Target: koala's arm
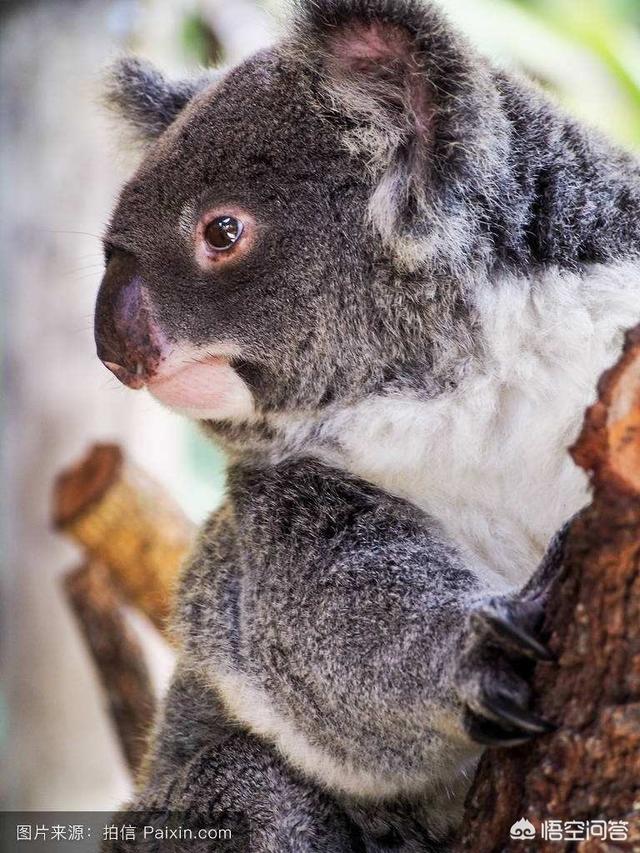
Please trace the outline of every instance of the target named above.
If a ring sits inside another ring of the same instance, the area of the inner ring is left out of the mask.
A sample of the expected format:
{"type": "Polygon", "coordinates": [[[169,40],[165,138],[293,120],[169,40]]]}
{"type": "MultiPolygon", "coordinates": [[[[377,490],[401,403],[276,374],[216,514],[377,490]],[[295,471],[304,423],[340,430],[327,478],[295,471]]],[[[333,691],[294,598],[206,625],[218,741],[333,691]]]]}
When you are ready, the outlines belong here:
{"type": "MultiPolygon", "coordinates": [[[[187,846],[196,853],[213,850],[211,837],[199,840],[197,832],[210,829],[216,832],[214,850],[232,853],[272,853],[277,850],[305,853],[355,853],[354,827],[344,811],[324,792],[290,768],[270,745],[230,722],[215,692],[199,674],[191,671],[180,659],[151,739],[151,747],[140,775],[134,800],[123,809],[119,817],[120,823],[162,828],[177,825],[192,832],[195,840],[187,846]]],[[[164,840],[145,839],[144,849],[152,853],[185,849],[164,840]]],[[[140,847],[125,841],[115,841],[102,846],[103,853],[127,853],[140,847]]]]}
{"type": "Polygon", "coordinates": [[[528,710],[529,688],[511,664],[514,656],[546,654],[532,633],[539,613],[539,595],[533,587],[522,600],[469,565],[436,525],[409,505],[357,480],[309,459],[263,467],[238,466],[231,471],[228,503],[205,530],[182,583],[180,618],[185,654],[216,688],[230,716],[275,745],[294,764],[329,787],[350,795],[386,796],[461,782],[460,768],[477,757],[479,742],[516,743],[545,730],[545,724],[528,710]],[[499,648],[507,643],[510,655],[499,648]]]}

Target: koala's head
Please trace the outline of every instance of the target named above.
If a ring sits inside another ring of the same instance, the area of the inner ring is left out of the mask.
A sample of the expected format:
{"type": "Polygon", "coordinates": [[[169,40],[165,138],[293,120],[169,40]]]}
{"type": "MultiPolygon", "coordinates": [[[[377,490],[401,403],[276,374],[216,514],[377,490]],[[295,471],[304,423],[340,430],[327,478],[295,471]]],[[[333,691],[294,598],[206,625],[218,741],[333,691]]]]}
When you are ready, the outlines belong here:
{"type": "Polygon", "coordinates": [[[122,193],[105,238],[107,264],[96,307],[97,355],[118,378],[132,388],[146,387],[163,403],[199,419],[246,420],[262,412],[316,408],[413,379],[424,384],[437,371],[438,353],[462,311],[455,266],[475,252],[475,232],[469,206],[487,206],[487,173],[501,162],[493,128],[500,115],[489,73],[432,8],[413,0],[311,0],[301,3],[288,38],[229,72],[173,84],[138,60],[123,60],[114,69],[109,95],[146,147],[143,162],[122,193]]]}

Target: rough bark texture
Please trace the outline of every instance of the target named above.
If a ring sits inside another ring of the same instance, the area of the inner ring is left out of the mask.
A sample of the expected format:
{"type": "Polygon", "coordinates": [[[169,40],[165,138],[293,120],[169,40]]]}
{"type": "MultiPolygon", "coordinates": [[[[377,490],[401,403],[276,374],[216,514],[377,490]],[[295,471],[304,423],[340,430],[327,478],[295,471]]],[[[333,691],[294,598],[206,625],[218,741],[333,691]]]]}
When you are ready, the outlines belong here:
{"type": "Polygon", "coordinates": [[[601,851],[640,850],[640,326],[628,333],[624,354],[616,366],[601,378],[598,401],[588,410],[582,434],[572,452],[577,463],[590,473],[594,500],[572,523],[564,554],[562,570],[552,591],[544,628],[558,663],[538,665],[533,684],[539,713],[558,724],[558,730],[529,746],[508,750],[489,750],[484,756],[469,797],[459,850],[486,853],[490,851],[601,851]],[[586,838],[578,825],[575,839],[549,840],[541,837],[542,821],[628,821],[627,840],[586,838]],[[511,840],[510,827],[523,817],[535,826],[536,837],[529,840],[511,840]]]}
{"type": "Polygon", "coordinates": [[[121,611],[121,603],[107,570],[98,562],[84,564],[64,577],[65,592],[97,669],[98,675],[106,696],[110,713],[127,763],[133,774],[138,770],[146,749],[146,743],[153,717],[155,702],[154,693],[141,646],[133,633],[129,628],[121,611]]]}
{"type": "Polygon", "coordinates": [[[165,631],[172,604],[174,583],[182,560],[192,541],[195,527],[162,487],[140,469],[127,460],[116,445],[95,445],[83,460],[59,476],[54,489],[53,521],[56,528],[67,533],[84,548],[90,557],[104,564],[125,598],[149,617],[161,631],[165,631]]]}

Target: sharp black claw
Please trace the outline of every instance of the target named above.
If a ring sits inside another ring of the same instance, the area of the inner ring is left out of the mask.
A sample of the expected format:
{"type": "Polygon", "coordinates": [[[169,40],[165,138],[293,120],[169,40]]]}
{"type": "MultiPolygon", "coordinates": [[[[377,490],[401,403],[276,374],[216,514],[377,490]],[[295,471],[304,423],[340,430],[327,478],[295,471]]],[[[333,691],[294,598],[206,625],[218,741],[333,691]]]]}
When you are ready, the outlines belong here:
{"type": "Polygon", "coordinates": [[[483,618],[495,634],[505,639],[524,655],[537,660],[548,661],[554,661],[555,657],[552,652],[515,621],[506,613],[487,611],[483,613],[483,618]]]}
{"type": "Polygon", "coordinates": [[[503,695],[485,696],[483,707],[488,716],[494,719],[500,724],[506,724],[531,735],[545,734],[555,730],[556,726],[528,710],[520,707],[511,699],[503,695]]]}
{"type": "Polygon", "coordinates": [[[465,727],[470,737],[478,743],[488,746],[495,746],[508,747],[521,745],[530,741],[535,735],[503,728],[490,720],[469,712],[465,721],[465,727]]]}

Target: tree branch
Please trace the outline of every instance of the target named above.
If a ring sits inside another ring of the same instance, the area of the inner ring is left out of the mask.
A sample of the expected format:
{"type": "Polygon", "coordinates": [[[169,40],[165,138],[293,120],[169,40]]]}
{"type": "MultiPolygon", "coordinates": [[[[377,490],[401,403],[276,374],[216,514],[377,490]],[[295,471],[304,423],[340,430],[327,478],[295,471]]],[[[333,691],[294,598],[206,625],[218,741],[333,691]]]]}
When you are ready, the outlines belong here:
{"type": "Polygon", "coordinates": [[[89,562],[70,572],[64,578],[64,587],[66,595],[97,669],[98,676],[106,694],[110,713],[129,767],[135,776],[144,754],[154,712],[155,700],[151,682],[141,646],[128,625],[121,610],[121,602],[105,568],[97,562],[89,562]]]}

